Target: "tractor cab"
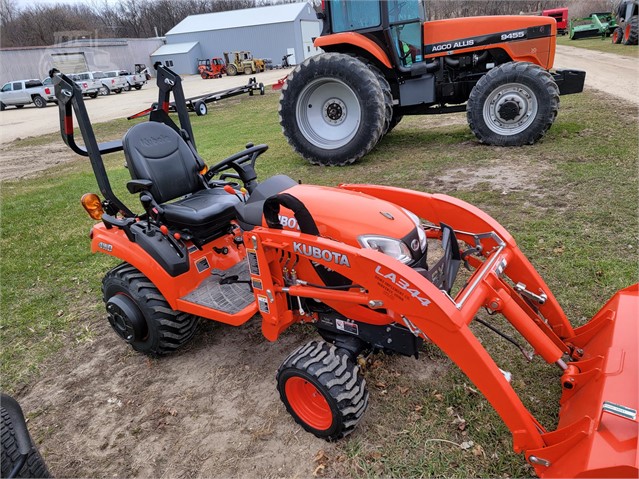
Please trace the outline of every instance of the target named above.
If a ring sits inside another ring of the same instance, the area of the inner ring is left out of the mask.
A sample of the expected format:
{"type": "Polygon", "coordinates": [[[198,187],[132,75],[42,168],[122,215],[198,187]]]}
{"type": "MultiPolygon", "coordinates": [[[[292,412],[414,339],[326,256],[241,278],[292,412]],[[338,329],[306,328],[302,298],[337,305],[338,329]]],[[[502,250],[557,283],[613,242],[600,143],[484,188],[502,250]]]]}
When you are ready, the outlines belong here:
{"type": "Polygon", "coordinates": [[[416,0],[402,1],[398,0],[354,2],[341,0],[334,0],[325,3],[325,10],[319,14],[324,20],[324,28],[323,35],[351,32],[356,32],[372,39],[383,46],[384,50],[391,54],[393,63],[401,70],[410,70],[411,66],[423,60],[423,23],[425,19],[425,14],[422,2],[416,0]]]}

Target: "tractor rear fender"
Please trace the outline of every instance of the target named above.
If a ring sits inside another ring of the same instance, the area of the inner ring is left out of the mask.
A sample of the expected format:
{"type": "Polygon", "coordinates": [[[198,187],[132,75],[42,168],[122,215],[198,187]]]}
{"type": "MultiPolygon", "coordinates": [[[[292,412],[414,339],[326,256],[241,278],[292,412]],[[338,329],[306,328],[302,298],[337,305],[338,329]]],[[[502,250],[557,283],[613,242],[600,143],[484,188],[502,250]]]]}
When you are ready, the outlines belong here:
{"type": "Polygon", "coordinates": [[[502,49],[513,61],[530,62],[538,65],[547,70],[552,68],[554,61],[557,29],[555,20],[548,17],[534,16],[486,16],[480,17],[457,18],[431,21],[424,23],[424,57],[428,58],[494,49],[502,49]]]}
{"type": "Polygon", "coordinates": [[[173,309],[197,315],[202,317],[237,326],[245,322],[256,313],[256,305],[251,305],[244,310],[232,315],[217,311],[181,299],[192,291],[203,281],[211,276],[211,269],[228,269],[244,258],[244,252],[235,245],[231,235],[226,235],[203,246],[201,251],[191,247],[188,256],[189,267],[187,271],[177,276],[173,277],[161,266],[160,262],[139,245],[128,238],[123,230],[114,227],[109,229],[101,222],[93,226],[90,234],[92,253],[98,252],[112,256],[132,265],[148,278],[158,289],[173,309]],[[226,248],[229,252],[225,255],[221,255],[214,252],[214,248],[226,248]]]}
{"type": "Polygon", "coordinates": [[[333,34],[316,38],[314,42],[314,46],[329,51],[334,52],[347,53],[356,49],[364,53],[364,57],[372,57],[387,68],[392,69],[392,65],[385,51],[376,43],[370,39],[358,33],[350,32],[333,34]]]}

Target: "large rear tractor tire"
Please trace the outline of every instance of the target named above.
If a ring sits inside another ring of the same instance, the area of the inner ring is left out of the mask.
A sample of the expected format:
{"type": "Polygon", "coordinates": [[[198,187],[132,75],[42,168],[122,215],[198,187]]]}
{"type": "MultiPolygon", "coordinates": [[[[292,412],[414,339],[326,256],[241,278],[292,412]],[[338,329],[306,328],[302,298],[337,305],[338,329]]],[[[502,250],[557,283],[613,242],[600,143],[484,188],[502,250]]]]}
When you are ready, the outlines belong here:
{"type": "Polygon", "coordinates": [[[543,137],[556,118],[559,107],[559,90],[551,75],[535,64],[519,62],[510,62],[494,68],[481,78],[471,92],[467,105],[467,117],[470,128],[479,140],[483,143],[496,146],[518,146],[533,144],[543,137]]]}
{"type": "Polygon", "coordinates": [[[139,271],[128,263],[123,263],[108,272],[103,280],[102,290],[110,324],[116,333],[137,351],[155,357],[173,352],[192,338],[199,322],[197,317],[173,310],[152,282],[139,271]]]}
{"type": "Polygon", "coordinates": [[[366,383],[359,373],[359,368],[350,358],[347,352],[323,341],[312,341],[294,351],[284,362],[276,373],[277,385],[280,396],[287,410],[304,429],[318,437],[331,441],[339,439],[351,433],[361,419],[367,407],[369,394],[366,387],[366,383]]]}
{"type": "Polygon", "coordinates": [[[366,64],[357,58],[339,53],[326,53],[311,57],[300,64],[290,73],[281,93],[279,107],[279,117],[284,135],[295,151],[313,164],[329,166],[343,166],[355,162],[373,149],[383,134],[387,116],[385,96],[377,76],[366,64]]]}
{"type": "MultiPolygon", "coordinates": [[[[11,416],[5,407],[0,407],[1,425],[1,477],[8,477],[16,466],[17,467],[20,454],[14,426],[11,416]]],[[[31,440],[32,446],[25,463],[16,474],[14,477],[21,478],[49,478],[51,476],[41,455],[31,440]]]]}
{"type": "Polygon", "coordinates": [[[623,38],[622,43],[625,45],[638,45],[639,33],[638,29],[639,27],[639,21],[637,15],[633,15],[626,23],[623,33],[623,38]]]}
{"type": "Polygon", "coordinates": [[[376,66],[368,64],[368,66],[375,75],[382,91],[384,98],[385,118],[382,132],[382,136],[386,135],[390,131],[390,127],[393,115],[393,99],[390,84],[381,71],[376,66]]]}

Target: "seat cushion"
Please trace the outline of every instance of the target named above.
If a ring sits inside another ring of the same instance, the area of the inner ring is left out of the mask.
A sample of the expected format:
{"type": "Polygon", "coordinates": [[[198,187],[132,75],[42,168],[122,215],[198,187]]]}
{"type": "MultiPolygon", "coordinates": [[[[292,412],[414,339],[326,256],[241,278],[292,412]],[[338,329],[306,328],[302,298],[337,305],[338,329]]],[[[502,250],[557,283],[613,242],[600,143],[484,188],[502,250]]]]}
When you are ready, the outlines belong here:
{"type": "Polygon", "coordinates": [[[212,234],[218,229],[226,227],[235,216],[235,205],[240,203],[239,198],[226,192],[221,188],[200,190],[189,196],[171,203],[162,204],[164,211],[163,217],[168,225],[180,229],[190,231],[194,236],[203,237],[212,234]]]}

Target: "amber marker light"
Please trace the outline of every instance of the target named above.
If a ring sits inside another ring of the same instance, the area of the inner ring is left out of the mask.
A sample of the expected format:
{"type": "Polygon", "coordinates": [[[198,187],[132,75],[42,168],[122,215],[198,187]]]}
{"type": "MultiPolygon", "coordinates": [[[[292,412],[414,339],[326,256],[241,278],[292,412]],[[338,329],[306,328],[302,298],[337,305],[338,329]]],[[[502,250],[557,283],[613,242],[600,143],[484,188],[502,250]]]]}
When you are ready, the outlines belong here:
{"type": "Polygon", "coordinates": [[[96,220],[100,220],[104,212],[102,206],[100,198],[96,194],[92,193],[87,193],[82,196],[81,201],[84,208],[92,219],[96,220]]]}

